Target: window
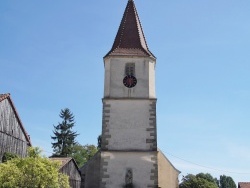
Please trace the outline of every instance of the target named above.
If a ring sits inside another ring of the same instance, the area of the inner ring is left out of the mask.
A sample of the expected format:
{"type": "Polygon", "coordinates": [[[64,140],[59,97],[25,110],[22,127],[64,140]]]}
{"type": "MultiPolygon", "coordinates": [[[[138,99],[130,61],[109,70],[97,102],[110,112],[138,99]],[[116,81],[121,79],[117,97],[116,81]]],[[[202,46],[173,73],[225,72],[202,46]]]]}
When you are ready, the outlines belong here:
{"type": "Polygon", "coordinates": [[[134,76],[135,74],[135,63],[127,63],[125,67],[125,75],[127,75],[134,76]]]}

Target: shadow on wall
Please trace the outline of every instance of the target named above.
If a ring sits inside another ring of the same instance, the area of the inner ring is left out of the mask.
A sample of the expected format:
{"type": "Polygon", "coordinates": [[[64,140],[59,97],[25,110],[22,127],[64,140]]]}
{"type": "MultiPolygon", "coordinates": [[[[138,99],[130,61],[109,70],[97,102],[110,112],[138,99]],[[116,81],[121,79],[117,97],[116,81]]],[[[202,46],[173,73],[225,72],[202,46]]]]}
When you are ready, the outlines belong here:
{"type": "Polygon", "coordinates": [[[133,184],[129,184],[131,185],[126,185],[122,187],[124,188],[134,188],[133,184]]]}

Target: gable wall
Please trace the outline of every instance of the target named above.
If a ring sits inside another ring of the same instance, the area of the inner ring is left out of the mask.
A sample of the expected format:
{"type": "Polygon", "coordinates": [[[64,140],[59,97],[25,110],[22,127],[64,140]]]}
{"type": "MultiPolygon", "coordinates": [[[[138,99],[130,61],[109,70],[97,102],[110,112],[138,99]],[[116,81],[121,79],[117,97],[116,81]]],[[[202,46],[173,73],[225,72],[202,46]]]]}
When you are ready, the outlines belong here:
{"type": "Polygon", "coordinates": [[[0,141],[1,139],[0,146],[0,161],[1,161],[3,154],[6,152],[14,153],[22,157],[26,155],[28,143],[22,130],[21,127],[20,123],[18,121],[14,111],[8,99],[6,99],[0,102],[0,141]]]}
{"type": "Polygon", "coordinates": [[[158,169],[159,183],[159,187],[162,188],[177,188],[179,187],[179,183],[178,178],[180,172],[176,169],[174,167],[161,151],[158,151],[158,169]]]}
{"type": "Polygon", "coordinates": [[[70,187],[71,186],[73,188],[80,188],[81,183],[81,179],[80,172],[79,173],[78,169],[72,159],[70,162],[69,162],[60,169],[60,172],[65,174],[69,176],[70,187]]]}
{"type": "Polygon", "coordinates": [[[101,154],[100,149],[84,166],[79,170],[81,170],[82,182],[81,188],[99,188],[100,186],[100,170],[101,158],[101,154]]]}

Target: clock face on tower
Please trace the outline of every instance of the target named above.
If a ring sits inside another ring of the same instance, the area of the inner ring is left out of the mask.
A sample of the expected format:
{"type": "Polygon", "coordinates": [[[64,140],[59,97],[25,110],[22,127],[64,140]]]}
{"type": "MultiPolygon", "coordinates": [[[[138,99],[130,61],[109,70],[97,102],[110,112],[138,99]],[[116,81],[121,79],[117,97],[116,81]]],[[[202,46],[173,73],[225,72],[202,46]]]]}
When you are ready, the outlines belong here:
{"type": "Polygon", "coordinates": [[[126,76],[125,76],[123,80],[123,84],[127,87],[130,88],[134,87],[137,83],[137,79],[133,76],[132,75],[128,75],[126,76]]]}

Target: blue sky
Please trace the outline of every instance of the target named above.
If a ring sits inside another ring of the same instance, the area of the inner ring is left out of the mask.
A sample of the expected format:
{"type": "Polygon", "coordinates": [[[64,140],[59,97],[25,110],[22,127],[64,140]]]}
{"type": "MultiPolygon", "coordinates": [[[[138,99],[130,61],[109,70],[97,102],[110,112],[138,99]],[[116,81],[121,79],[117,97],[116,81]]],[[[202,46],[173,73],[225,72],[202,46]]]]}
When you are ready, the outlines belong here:
{"type": "MultiPolygon", "coordinates": [[[[158,145],[177,169],[182,171],[180,178],[188,173],[208,172],[217,177],[223,174],[233,177],[236,183],[240,181],[250,181],[250,42],[250,0],[244,0],[211,0],[207,1],[195,0],[168,1],[164,0],[151,1],[147,0],[135,0],[136,5],[147,41],[149,48],[157,58],[156,74],[158,145]]],[[[60,121],[59,114],[60,110],[67,107],[74,113],[76,124],[75,129],[79,134],[77,141],[82,144],[97,144],[97,137],[101,132],[102,104],[104,76],[103,56],[110,50],[120,23],[127,0],[87,1],[46,0],[42,1],[21,0],[0,1],[0,93],[10,93],[24,125],[32,140],[33,145],[42,147],[46,155],[50,155],[51,150],[51,138],[53,127],[60,121]]]]}

